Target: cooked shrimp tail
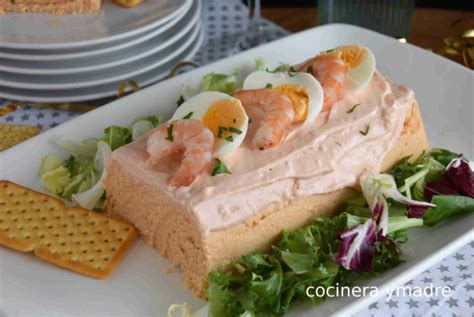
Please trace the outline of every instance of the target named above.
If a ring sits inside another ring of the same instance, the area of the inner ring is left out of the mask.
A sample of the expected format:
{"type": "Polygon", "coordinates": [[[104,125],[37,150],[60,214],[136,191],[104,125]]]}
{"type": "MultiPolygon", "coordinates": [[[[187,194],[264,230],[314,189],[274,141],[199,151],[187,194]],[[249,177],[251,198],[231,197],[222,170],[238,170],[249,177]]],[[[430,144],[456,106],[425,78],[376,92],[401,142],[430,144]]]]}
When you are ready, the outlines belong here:
{"type": "Polygon", "coordinates": [[[172,176],[170,180],[170,185],[175,187],[186,186],[190,185],[209,165],[212,160],[212,154],[214,150],[214,144],[215,140],[214,135],[200,120],[184,119],[169,122],[158,127],[149,134],[147,142],[147,152],[149,156],[148,162],[153,164],[165,157],[178,152],[183,151],[183,157],[180,165],[178,169],[172,176]]]}
{"type": "Polygon", "coordinates": [[[337,56],[330,54],[325,54],[310,59],[297,66],[296,65],[298,71],[303,71],[312,73],[315,78],[319,81],[323,89],[324,95],[324,109],[330,109],[334,103],[338,100],[340,92],[344,84],[349,68],[343,60],[337,56]]]}
{"type": "Polygon", "coordinates": [[[257,89],[255,90],[240,90],[235,93],[234,97],[240,100],[250,118],[255,124],[259,124],[258,128],[255,133],[251,142],[252,146],[261,150],[267,149],[275,146],[279,144],[287,134],[290,128],[294,115],[293,105],[290,99],[285,95],[273,89],[257,89]]]}

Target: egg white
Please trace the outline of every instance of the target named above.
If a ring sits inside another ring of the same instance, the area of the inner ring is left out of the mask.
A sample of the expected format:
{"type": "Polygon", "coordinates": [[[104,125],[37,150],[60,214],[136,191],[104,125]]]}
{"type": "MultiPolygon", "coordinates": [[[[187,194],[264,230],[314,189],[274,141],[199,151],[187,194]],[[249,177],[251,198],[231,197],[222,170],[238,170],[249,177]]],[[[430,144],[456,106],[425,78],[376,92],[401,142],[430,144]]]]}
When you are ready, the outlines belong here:
{"type": "Polygon", "coordinates": [[[309,124],[313,122],[322,109],[324,96],[322,88],[318,80],[317,80],[310,74],[301,72],[294,74],[290,74],[282,72],[274,73],[263,71],[255,71],[246,77],[243,85],[243,89],[259,89],[264,88],[269,84],[271,84],[273,88],[283,85],[294,85],[303,87],[308,97],[308,109],[306,118],[303,124],[309,124]]]}
{"type": "MultiPolygon", "coordinates": [[[[358,46],[366,51],[366,55],[362,62],[357,66],[353,68],[349,69],[344,86],[347,91],[352,92],[357,91],[362,89],[369,83],[373,76],[375,72],[376,67],[376,63],[374,54],[366,47],[362,46],[358,46]]],[[[346,46],[342,46],[335,49],[336,50],[342,49],[346,46]]]]}
{"type": "Polygon", "coordinates": [[[194,96],[179,106],[173,115],[170,121],[182,119],[191,112],[193,112],[192,116],[188,119],[204,120],[203,119],[210,108],[216,101],[223,100],[232,100],[242,107],[242,110],[244,114],[244,118],[243,123],[239,126],[234,127],[243,132],[240,134],[232,133],[233,140],[232,142],[219,138],[217,138],[214,155],[216,157],[224,157],[238,148],[244,140],[248,129],[248,117],[240,101],[225,93],[209,91],[211,92],[203,92],[194,96]]]}

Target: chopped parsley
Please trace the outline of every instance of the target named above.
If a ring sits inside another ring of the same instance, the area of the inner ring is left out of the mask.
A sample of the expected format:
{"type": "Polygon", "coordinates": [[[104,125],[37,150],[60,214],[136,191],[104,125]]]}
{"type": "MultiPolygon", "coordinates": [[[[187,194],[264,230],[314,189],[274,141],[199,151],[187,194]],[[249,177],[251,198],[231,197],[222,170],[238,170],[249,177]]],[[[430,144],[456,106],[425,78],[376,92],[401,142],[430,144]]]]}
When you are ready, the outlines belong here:
{"type": "Polygon", "coordinates": [[[232,136],[228,136],[224,139],[229,142],[233,142],[233,137],[232,136]]]}
{"type": "Polygon", "coordinates": [[[190,119],[192,117],[193,113],[192,111],[190,112],[185,116],[184,115],[183,119],[190,119]]]}
{"type": "Polygon", "coordinates": [[[185,102],[185,100],[182,94],[177,101],[176,104],[177,102],[177,107],[178,107],[185,102]]]}
{"type": "Polygon", "coordinates": [[[265,87],[266,89],[270,89],[274,86],[270,83],[267,83],[265,87]]]}
{"type": "Polygon", "coordinates": [[[336,141],[335,143],[339,146],[342,146],[340,142],[336,141]]]}
{"type": "Polygon", "coordinates": [[[291,66],[288,72],[288,74],[290,77],[294,77],[298,72],[295,70],[293,66],[291,66]]]}
{"type": "Polygon", "coordinates": [[[234,127],[230,127],[229,126],[228,131],[241,135],[239,134],[242,134],[242,131],[241,130],[234,127]]]}
{"type": "Polygon", "coordinates": [[[365,136],[368,134],[370,128],[370,124],[367,124],[365,131],[359,131],[359,133],[365,136]]]}
{"type": "Polygon", "coordinates": [[[359,108],[360,104],[361,103],[356,103],[358,104],[353,105],[350,109],[345,112],[349,114],[355,111],[358,106],[359,108]]]}
{"type": "MultiPolygon", "coordinates": [[[[218,132],[217,137],[222,139],[224,132],[228,131],[233,133],[240,134],[238,135],[242,134],[242,132],[241,130],[231,126],[229,127],[225,127],[219,126],[218,128],[218,132]]],[[[228,140],[226,136],[226,140],[228,140]]],[[[232,140],[231,143],[233,140],[232,138],[232,140]]]]}
{"type": "Polygon", "coordinates": [[[312,74],[313,72],[313,66],[311,65],[309,65],[306,70],[306,72],[312,74]]]}
{"type": "Polygon", "coordinates": [[[173,130],[173,126],[175,125],[171,124],[168,128],[167,126],[167,136],[166,140],[169,140],[170,142],[174,142],[173,130]]]}
{"type": "Polygon", "coordinates": [[[217,136],[218,138],[222,138],[224,132],[228,130],[228,128],[219,126],[218,128],[218,132],[217,136]]]}
{"type": "Polygon", "coordinates": [[[211,174],[213,176],[224,173],[231,174],[232,174],[224,164],[217,158],[216,157],[216,162],[215,166],[212,171],[211,174]]]}

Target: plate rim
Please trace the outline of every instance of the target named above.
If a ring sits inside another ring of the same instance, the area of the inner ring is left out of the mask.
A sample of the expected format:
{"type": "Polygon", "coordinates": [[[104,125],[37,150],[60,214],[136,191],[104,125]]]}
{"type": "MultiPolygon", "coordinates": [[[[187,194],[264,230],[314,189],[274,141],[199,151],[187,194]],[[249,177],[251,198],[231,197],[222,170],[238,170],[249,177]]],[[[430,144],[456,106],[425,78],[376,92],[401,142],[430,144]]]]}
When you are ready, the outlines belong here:
{"type": "MultiPolygon", "coordinates": [[[[77,82],[64,84],[34,84],[30,86],[38,86],[42,88],[32,88],[22,87],[30,84],[26,83],[15,82],[13,85],[10,81],[6,86],[4,81],[0,80],[1,87],[17,89],[22,89],[38,91],[51,90],[59,90],[78,89],[101,85],[113,82],[117,80],[124,80],[126,77],[139,75],[149,69],[158,67],[171,60],[186,50],[197,37],[199,32],[199,27],[192,30],[188,30],[189,37],[183,36],[175,42],[176,48],[172,53],[164,56],[156,56],[163,52],[157,52],[145,58],[157,57],[153,59],[153,64],[144,64],[142,67],[129,70],[125,70],[118,75],[111,77],[100,77],[92,80],[86,81],[81,80],[77,82]],[[183,40],[180,43],[179,40],[183,40]]],[[[106,69],[119,69],[122,63],[106,69]]],[[[138,59],[132,62],[140,62],[142,59],[138,59]]],[[[102,69],[98,69],[99,72],[105,69],[102,69]]],[[[63,74],[66,75],[74,75],[72,74],[63,74]]],[[[77,74],[80,79],[80,74],[77,74]]]]}
{"type": "Polygon", "coordinates": [[[0,48],[25,49],[40,50],[38,49],[46,50],[70,48],[86,47],[98,44],[108,43],[113,41],[127,38],[131,36],[140,34],[165,23],[176,17],[181,11],[189,9],[192,4],[193,0],[184,0],[184,3],[178,8],[157,20],[143,26],[127,31],[109,36],[105,36],[89,40],[67,41],[56,43],[21,43],[5,41],[0,41],[0,48]]]}
{"type": "Polygon", "coordinates": [[[43,55],[35,53],[36,54],[24,54],[20,53],[18,54],[2,52],[0,47],[0,58],[21,61],[51,61],[60,59],[62,60],[66,60],[89,57],[109,53],[113,51],[126,49],[144,42],[151,39],[156,36],[158,36],[175,26],[187,15],[196,3],[197,3],[201,6],[200,0],[192,0],[193,4],[189,9],[184,11],[176,17],[163,25],[150,30],[150,32],[143,34],[138,34],[133,40],[127,41],[117,45],[112,44],[102,48],[87,50],[81,50],[80,52],[68,53],[64,53],[43,55]]]}
{"type": "MultiPolygon", "coordinates": [[[[77,95],[66,98],[60,97],[43,97],[27,96],[26,99],[22,95],[6,93],[2,92],[0,86],[0,98],[15,100],[21,100],[27,102],[52,103],[65,102],[76,102],[96,100],[116,95],[117,90],[115,89],[104,92],[92,94],[77,95]]],[[[197,35],[188,48],[193,48],[184,57],[177,60],[175,64],[183,60],[189,60],[197,53],[204,40],[204,33],[201,26],[199,26],[200,29],[197,35]],[[195,42],[193,47],[194,40],[195,42]]],[[[156,84],[156,82],[164,78],[168,73],[167,71],[142,82],[137,83],[145,89],[152,83],[156,84]]],[[[164,66],[163,64],[142,73],[137,76],[143,75],[154,71],[158,68],[164,66]]],[[[171,60],[167,62],[173,61],[171,60]]]]}
{"type": "MultiPolygon", "coordinates": [[[[111,62],[71,68],[61,68],[45,69],[18,67],[13,67],[5,66],[0,63],[0,73],[5,72],[13,75],[18,74],[24,75],[47,76],[53,77],[56,75],[78,75],[91,72],[113,68],[151,56],[158,53],[163,50],[176,43],[190,33],[192,28],[196,26],[199,19],[198,11],[197,11],[186,26],[173,34],[170,38],[151,49],[145,51],[138,46],[134,46],[127,48],[130,50],[136,49],[137,50],[136,54],[132,54],[128,57],[123,59],[115,58],[111,62]]],[[[41,84],[29,83],[21,81],[12,81],[0,79],[0,85],[6,87],[32,89],[36,90],[59,89],[69,89],[74,87],[60,88],[62,84],[41,84]]]]}

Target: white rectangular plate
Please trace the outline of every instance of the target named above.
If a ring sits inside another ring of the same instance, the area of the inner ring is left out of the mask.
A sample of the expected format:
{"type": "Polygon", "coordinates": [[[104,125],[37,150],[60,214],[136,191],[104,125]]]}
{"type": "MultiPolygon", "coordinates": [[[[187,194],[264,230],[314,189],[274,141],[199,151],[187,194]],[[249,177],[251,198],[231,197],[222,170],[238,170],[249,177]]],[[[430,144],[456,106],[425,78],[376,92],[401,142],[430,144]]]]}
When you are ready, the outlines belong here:
{"type": "MultiPolygon", "coordinates": [[[[280,62],[296,63],[323,50],[346,44],[360,44],[369,47],[375,54],[379,70],[395,81],[407,85],[414,90],[422,112],[431,146],[445,147],[464,154],[469,158],[474,158],[473,135],[473,102],[472,91],[474,76],[470,70],[427,51],[361,28],[345,25],[330,25],[312,29],[228,58],[158,84],[116,101],[61,125],[0,154],[0,179],[8,179],[42,191],[37,174],[40,160],[44,154],[59,152],[51,140],[53,136],[60,136],[70,140],[80,140],[101,135],[103,129],[112,124],[129,125],[133,118],[149,114],[157,114],[166,118],[174,111],[182,86],[187,84],[196,86],[205,74],[211,72],[231,72],[235,69],[250,70],[256,57],[264,57],[271,65],[280,62]]],[[[31,255],[0,248],[0,316],[2,311],[8,315],[87,315],[114,316],[119,315],[164,316],[169,304],[187,302],[194,310],[203,305],[204,301],[197,299],[181,280],[178,269],[167,275],[163,271],[171,265],[156,252],[138,240],[109,278],[102,281],[91,279],[45,263],[31,255]]],[[[471,239],[473,215],[430,229],[426,228],[411,231],[409,243],[404,247],[405,263],[380,277],[364,283],[380,287],[380,291],[405,282],[471,239]]],[[[339,298],[314,307],[297,307],[289,314],[326,316],[332,313],[346,315],[355,312],[376,298],[339,298]]]]}

